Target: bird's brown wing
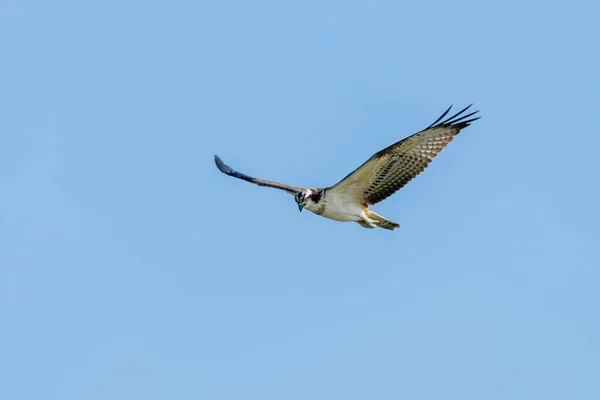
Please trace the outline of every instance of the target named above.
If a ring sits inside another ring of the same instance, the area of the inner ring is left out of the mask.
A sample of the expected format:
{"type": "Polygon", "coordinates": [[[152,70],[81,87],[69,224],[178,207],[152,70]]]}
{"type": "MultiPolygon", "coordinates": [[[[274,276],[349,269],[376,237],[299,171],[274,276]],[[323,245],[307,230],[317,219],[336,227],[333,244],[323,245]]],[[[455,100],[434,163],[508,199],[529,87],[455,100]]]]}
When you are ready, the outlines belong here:
{"type": "Polygon", "coordinates": [[[454,115],[442,121],[449,111],[451,107],[427,128],[404,139],[378,152],[334,186],[330,187],[328,191],[338,193],[348,200],[373,205],[387,198],[404,186],[415,177],[424,171],[429,164],[461,130],[480,117],[467,119],[479,111],[461,115],[472,106],[469,106],[454,115]]]}

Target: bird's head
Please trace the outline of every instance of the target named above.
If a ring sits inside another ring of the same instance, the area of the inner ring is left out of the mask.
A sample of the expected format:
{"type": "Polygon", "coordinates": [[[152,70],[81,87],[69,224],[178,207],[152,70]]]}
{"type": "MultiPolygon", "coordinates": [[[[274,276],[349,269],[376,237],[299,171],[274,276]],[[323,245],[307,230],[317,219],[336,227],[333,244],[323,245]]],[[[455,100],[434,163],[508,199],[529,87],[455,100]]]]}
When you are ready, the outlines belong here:
{"type": "Polygon", "coordinates": [[[319,193],[317,189],[311,188],[307,188],[309,189],[305,189],[295,194],[295,200],[298,205],[299,211],[302,211],[309,201],[318,202],[318,200],[315,196],[319,193]]]}
{"type": "Polygon", "coordinates": [[[295,196],[295,200],[298,206],[300,212],[302,211],[308,201],[309,197],[309,194],[307,190],[305,190],[298,192],[295,196]]]}

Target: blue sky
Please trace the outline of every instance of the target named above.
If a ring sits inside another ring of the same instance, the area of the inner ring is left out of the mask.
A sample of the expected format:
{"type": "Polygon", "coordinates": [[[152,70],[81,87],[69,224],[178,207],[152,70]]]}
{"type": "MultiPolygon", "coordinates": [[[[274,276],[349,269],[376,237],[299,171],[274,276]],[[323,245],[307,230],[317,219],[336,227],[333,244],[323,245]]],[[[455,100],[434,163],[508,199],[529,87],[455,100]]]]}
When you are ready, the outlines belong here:
{"type": "Polygon", "coordinates": [[[598,5],[591,2],[449,2],[335,1],[273,2],[218,2],[4,2],[0,7],[0,301],[0,397],[4,399],[439,399],[600,399],[599,257],[597,251],[600,228],[597,149],[600,145],[597,117],[599,108],[598,5]],[[473,103],[483,118],[461,133],[418,179],[374,209],[403,226],[399,231],[370,230],[301,213],[290,196],[224,176],[214,167],[213,154],[248,174],[301,186],[326,186],[336,182],[378,150],[430,124],[450,104],[460,107],[473,103]]]}

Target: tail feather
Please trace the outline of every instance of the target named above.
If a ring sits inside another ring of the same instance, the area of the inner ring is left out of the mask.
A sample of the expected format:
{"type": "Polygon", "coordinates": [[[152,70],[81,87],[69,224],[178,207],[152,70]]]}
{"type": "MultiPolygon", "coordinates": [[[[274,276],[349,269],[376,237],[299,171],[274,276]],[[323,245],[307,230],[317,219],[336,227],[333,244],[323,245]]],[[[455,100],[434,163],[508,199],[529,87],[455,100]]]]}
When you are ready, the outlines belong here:
{"type": "Polygon", "coordinates": [[[369,218],[376,221],[375,224],[378,227],[389,230],[393,230],[397,228],[400,228],[401,225],[392,221],[388,220],[385,218],[368,209],[365,212],[368,218],[369,218]]]}

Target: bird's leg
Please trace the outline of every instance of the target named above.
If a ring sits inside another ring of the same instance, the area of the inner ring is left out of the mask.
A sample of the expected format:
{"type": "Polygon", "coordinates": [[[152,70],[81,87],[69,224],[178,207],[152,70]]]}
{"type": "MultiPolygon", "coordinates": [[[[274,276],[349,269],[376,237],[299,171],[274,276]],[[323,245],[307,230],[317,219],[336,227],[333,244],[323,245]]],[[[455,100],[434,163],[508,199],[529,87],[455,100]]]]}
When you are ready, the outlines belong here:
{"type": "Polygon", "coordinates": [[[377,225],[376,226],[377,221],[368,217],[366,213],[363,211],[360,216],[360,217],[364,223],[370,227],[376,227],[377,225]]]}

